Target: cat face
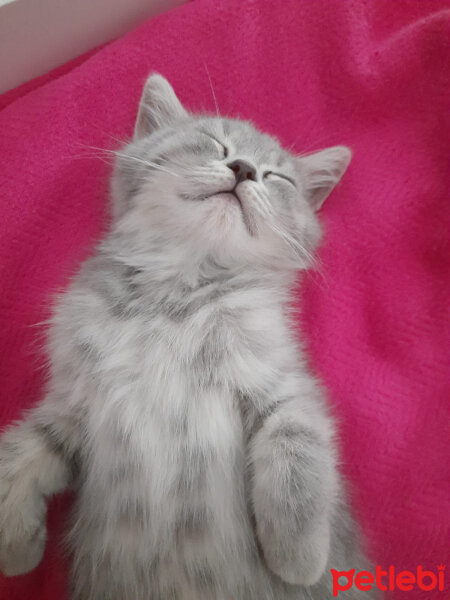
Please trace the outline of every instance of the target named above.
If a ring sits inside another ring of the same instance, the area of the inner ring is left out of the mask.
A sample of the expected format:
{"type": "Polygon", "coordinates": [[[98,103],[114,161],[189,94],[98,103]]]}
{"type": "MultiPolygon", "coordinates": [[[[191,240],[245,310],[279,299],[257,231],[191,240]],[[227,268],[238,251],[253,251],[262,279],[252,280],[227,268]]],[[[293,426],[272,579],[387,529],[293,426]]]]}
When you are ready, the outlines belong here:
{"type": "Polygon", "coordinates": [[[300,268],[307,265],[320,237],[320,227],[315,213],[343,174],[350,160],[350,151],[344,147],[335,147],[304,157],[295,157],[283,149],[275,139],[258,131],[249,123],[227,118],[190,115],[182,106],[169,83],[160,75],[151,75],[145,86],[136,123],[133,142],[118,154],[113,186],[117,216],[138,222],[142,233],[160,237],[165,244],[199,260],[210,258],[224,266],[236,266],[250,264],[272,268],[300,268]]]}

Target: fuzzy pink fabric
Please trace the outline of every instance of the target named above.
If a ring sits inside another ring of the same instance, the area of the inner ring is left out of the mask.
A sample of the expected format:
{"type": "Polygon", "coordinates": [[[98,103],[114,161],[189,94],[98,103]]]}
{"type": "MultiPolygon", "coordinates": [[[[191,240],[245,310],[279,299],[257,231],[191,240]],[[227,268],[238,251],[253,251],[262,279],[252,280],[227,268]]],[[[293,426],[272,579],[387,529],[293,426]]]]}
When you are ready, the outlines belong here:
{"type": "MultiPolygon", "coordinates": [[[[6,425],[40,399],[44,373],[38,323],[47,318],[52,291],[62,288],[98,237],[104,222],[109,166],[93,155],[89,147],[113,148],[131,133],[141,87],[148,72],[155,70],[167,76],[186,105],[194,110],[215,110],[207,75],[207,65],[222,113],[250,119],[299,153],[339,143],[350,145],[355,157],[341,185],[323,207],[327,237],[321,253],[321,275],[309,275],[304,294],[304,330],[310,347],[312,362],[326,383],[341,424],[344,469],[352,483],[354,503],[376,564],[415,571],[418,565],[434,571],[442,561],[450,572],[450,476],[449,472],[450,328],[450,2],[443,0],[313,0],[198,0],[144,24],[140,29],[57,72],[4,97],[0,114],[0,272],[1,390],[0,425],[6,425]]],[[[55,499],[50,512],[50,537],[44,562],[34,573],[10,580],[0,579],[0,600],[64,600],[67,575],[58,541],[69,499],[55,499]]],[[[446,593],[415,591],[394,593],[389,598],[443,600],[446,593]]]]}

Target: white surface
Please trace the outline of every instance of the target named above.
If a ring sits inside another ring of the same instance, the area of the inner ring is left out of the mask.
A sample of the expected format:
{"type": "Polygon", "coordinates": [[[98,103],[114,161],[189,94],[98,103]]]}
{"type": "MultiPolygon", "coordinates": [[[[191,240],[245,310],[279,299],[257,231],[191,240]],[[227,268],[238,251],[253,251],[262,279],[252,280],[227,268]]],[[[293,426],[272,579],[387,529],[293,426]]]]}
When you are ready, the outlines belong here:
{"type": "Polygon", "coordinates": [[[5,5],[5,0],[0,0],[0,93],[4,92],[40,75],[97,46],[120,36],[150,16],[184,3],[187,0],[13,0],[5,5]]]}

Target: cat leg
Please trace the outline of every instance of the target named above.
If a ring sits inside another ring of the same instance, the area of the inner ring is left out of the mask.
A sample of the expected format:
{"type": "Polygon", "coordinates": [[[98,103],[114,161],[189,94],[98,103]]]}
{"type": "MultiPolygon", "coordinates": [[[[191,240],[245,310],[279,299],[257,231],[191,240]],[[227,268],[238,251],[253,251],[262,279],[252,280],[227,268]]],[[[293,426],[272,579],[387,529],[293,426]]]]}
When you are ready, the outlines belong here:
{"type": "Polygon", "coordinates": [[[277,402],[277,407],[265,420],[251,441],[250,456],[253,477],[252,498],[258,536],[267,566],[287,583],[309,586],[317,582],[324,572],[329,557],[331,530],[331,513],[337,490],[337,477],[331,445],[331,437],[326,417],[319,414],[305,414],[296,401],[277,402]]]}
{"type": "Polygon", "coordinates": [[[72,466],[63,444],[58,437],[54,423],[44,421],[36,410],[25,420],[6,431],[0,439],[0,571],[9,576],[23,574],[35,568],[41,560],[46,540],[46,498],[64,489],[68,484],[72,476],[72,466]]]}

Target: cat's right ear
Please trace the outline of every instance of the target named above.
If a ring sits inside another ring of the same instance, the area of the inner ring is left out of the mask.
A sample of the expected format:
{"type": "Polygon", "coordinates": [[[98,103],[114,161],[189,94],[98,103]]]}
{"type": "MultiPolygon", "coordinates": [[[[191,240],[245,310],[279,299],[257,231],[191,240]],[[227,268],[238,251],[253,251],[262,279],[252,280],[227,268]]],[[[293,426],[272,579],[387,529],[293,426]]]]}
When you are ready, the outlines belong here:
{"type": "Polygon", "coordinates": [[[177,121],[187,117],[187,113],[178,99],[170,83],[162,76],[158,74],[152,74],[146,81],[140,102],[139,109],[134,131],[134,140],[136,140],[149,135],[158,128],[169,125],[177,121]]]}

